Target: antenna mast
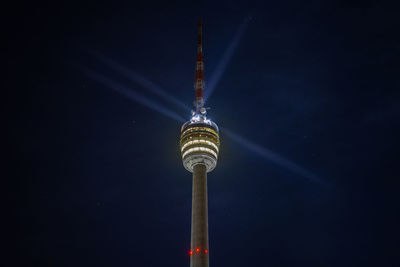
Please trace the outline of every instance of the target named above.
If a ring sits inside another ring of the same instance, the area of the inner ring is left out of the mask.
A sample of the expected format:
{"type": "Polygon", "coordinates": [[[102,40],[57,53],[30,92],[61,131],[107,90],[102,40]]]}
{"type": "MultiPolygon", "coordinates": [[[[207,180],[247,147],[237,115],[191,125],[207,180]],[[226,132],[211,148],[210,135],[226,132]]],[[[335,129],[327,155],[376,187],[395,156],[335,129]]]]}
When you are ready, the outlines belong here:
{"type": "Polygon", "coordinates": [[[194,85],[195,91],[195,98],[194,105],[196,109],[196,113],[199,113],[201,109],[204,105],[204,88],[205,84],[204,69],[204,60],[202,48],[202,19],[199,19],[198,24],[198,38],[197,47],[196,68],[195,81],[194,85]]]}

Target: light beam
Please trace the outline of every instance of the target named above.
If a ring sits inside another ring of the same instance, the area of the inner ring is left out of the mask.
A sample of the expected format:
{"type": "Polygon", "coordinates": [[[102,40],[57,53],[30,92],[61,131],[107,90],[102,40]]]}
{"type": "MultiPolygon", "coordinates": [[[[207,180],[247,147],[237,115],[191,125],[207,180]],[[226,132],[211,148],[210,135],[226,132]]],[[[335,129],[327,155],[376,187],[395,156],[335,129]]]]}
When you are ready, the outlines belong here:
{"type": "MultiPolygon", "coordinates": [[[[222,128],[223,132],[234,141],[245,148],[269,161],[304,177],[312,181],[327,186],[331,186],[326,182],[321,180],[314,174],[295,163],[279,155],[274,152],[251,141],[225,128],[222,128]]],[[[177,121],[182,122],[186,121],[182,117],[169,109],[161,105],[138,93],[132,89],[96,73],[86,68],[81,68],[90,78],[112,89],[134,101],[177,121]]],[[[175,104],[187,110],[188,109],[186,105],[175,97],[168,95],[165,89],[159,86],[140,74],[126,68],[113,61],[99,55],[97,57],[114,69],[119,71],[124,75],[131,79],[135,82],[154,93],[162,97],[173,104],[175,104]]],[[[234,39],[234,44],[229,47],[225,53],[223,58],[218,66],[217,72],[213,75],[214,81],[212,84],[215,87],[219,79],[223,73],[241,37],[244,31],[247,21],[245,21],[239,29],[234,39]]]]}
{"type": "Polygon", "coordinates": [[[243,137],[224,128],[223,129],[223,133],[230,137],[231,139],[250,151],[255,153],[267,160],[271,161],[275,164],[285,168],[308,179],[313,182],[326,186],[331,186],[328,183],[320,179],[314,174],[306,169],[291,161],[279,155],[274,152],[251,141],[246,139],[243,137]]]}
{"type": "MultiPolygon", "coordinates": [[[[295,163],[289,160],[288,160],[272,151],[257,144],[225,128],[222,128],[223,132],[234,141],[248,150],[257,154],[265,159],[270,161],[277,165],[281,166],[314,182],[325,185],[329,185],[328,184],[309,171],[295,163]]],[[[134,101],[177,121],[182,122],[186,121],[181,116],[140,94],[132,89],[118,83],[86,68],[81,68],[84,73],[94,80],[112,89],[134,101]]]]}
{"type": "Polygon", "coordinates": [[[94,80],[102,84],[107,87],[112,89],[126,97],[149,108],[162,114],[163,115],[178,121],[181,122],[185,122],[184,118],[176,113],[161,105],[153,101],[131,89],[123,85],[101,75],[85,67],[79,68],[89,77],[94,80]]]}
{"type": "Polygon", "coordinates": [[[218,64],[214,72],[210,78],[210,81],[205,91],[205,99],[204,97],[205,102],[206,102],[215,89],[217,85],[226,69],[228,64],[230,61],[244,33],[250,18],[248,16],[242,23],[239,27],[238,31],[237,31],[235,36],[232,40],[229,45],[218,64]]]}
{"type": "Polygon", "coordinates": [[[181,101],[175,97],[171,95],[164,89],[160,86],[145,77],[137,72],[122,65],[113,60],[106,57],[96,52],[91,53],[99,60],[106,64],[110,67],[129,79],[147,89],[156,95],[181,108],[187,111],[191,111],[189,107],[181,101]]]}

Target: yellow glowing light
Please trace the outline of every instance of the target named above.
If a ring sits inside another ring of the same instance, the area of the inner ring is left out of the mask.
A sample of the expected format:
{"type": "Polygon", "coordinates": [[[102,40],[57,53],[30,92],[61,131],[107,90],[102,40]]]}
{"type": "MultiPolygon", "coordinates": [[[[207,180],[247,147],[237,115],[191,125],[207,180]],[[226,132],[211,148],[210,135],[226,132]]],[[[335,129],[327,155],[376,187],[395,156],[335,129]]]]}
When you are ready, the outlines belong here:
{"type": "Polygon", "coordinates": [[[204,147],[194,147],[189,149],[183,153],[182,158],[183,158],[188,154],[194,152],[200,151],[205,152],[212,154],[215,158],[217,158],[217,154],[212,150],[208,148],[204,147]]]}
{"type": "Polygon", "coordinates": [[[190,141],[184,144],[181,148],[181,152],[183,152],[183,151],[186,147],[190,145],[199,143],[206,144],[212,146],[216,149],[217,153],[219,151],[218,147],[214,143],[207,140],[201,139],[196,139],[198,140],[190,141]]]}
{"type": "Polygon", "coordinates": [[[209,128],[205,127],[193,127],[191,128],[190,128],[184,131],[181,135],[182,136],[184,136],[186,133],[194,131],[206,131],[211,133],[217,136],[218,136],[217,132],[209,128]]]}

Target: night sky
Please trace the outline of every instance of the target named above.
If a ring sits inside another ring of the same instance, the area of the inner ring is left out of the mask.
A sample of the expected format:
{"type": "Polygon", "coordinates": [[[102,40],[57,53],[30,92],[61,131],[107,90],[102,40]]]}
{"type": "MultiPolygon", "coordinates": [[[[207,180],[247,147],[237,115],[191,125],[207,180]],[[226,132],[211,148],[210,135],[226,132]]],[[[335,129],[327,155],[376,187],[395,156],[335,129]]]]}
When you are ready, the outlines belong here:
{"type": "Polygon", "coordinates": [[[204,46],[206,82],[218,71],[222,73],[214,91],[207,102],[210,117],[221,127],[221,150],[217,168],[208,175],[210,255],[210,266],[400,266],[399,174],[400,58],[400,11],[395,5],[379,1],[273,1],[248,2],[224,1],[142,2],[128,1],[124,3],[84,1],[80,3],[52,1],[48,3],[31,1],[3,7],[3,61],[6,71],[2,74],[3,112],[7,121],[4,157],[11,186],[6,188],[7,201],[3,202],[12,216],[4,215],[4,221],[11,222],[4,229],[10,237],[5,266],[175,266],[189,266],[191,199],[191,175],[182,165],[179,148],[180,122],[114,90],[103,81],[87,74],[93,73],[145,97],[186,120],[190,117],[189,111],[153,92],[109,64],[114,62],[147,79],[173,97],[190,107],[194,96],[193,82],[195,65],[197,19],[204,18],[204,46]],[[294,169],[270,160],[262,151],[269,151],[314,175],[313,179],[294,169]],[[240,30],[242,30],[224,71],[220,67],[222,58],[240,30]],[[228,131],[245,140],[246,144],[238,142],[228,131]]]}

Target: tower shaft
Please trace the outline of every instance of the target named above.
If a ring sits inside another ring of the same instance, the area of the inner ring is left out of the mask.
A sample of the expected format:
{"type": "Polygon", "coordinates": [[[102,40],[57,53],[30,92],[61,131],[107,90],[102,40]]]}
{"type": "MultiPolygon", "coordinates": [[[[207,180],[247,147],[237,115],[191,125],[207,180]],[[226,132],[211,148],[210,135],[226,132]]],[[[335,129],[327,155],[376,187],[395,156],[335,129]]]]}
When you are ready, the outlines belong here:
{"type": "Polygon", "coordinates": [[[190,263],[190,267],[209,267],[208,240],[208,226],[207,181],[207,170],[205,164],[198,164],[193,167],[193,177],[192,200],[192,214],[191,237],[191,246],[193,250],[190,263]]]}

